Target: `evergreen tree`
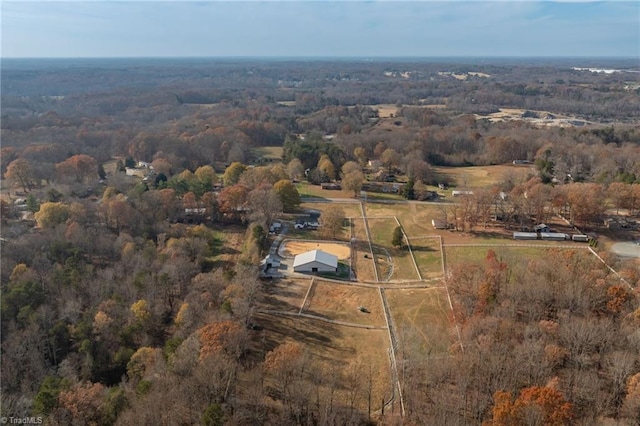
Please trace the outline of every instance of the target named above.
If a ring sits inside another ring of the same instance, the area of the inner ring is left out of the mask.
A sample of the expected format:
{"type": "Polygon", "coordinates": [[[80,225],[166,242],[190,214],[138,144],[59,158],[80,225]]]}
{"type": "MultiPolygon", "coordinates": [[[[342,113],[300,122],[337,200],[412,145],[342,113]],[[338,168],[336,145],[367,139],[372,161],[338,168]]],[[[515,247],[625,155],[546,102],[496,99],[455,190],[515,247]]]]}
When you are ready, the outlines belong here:
{"type": "Polygon", "coordinates": [[[415,191],[414,187],[415,183],[413,178],[409,178],[408,182],[404,185],[402,192],[403,197],[409,200],[415,200],[415,191]]]}
{"type": "Polygon", "coordinates": [[[402,229],[399,225],[394,229],[392,239],[392,245],[399,248],[403,246],[404,245],[404,241],[403,239],[404,237],[402,229]]]}

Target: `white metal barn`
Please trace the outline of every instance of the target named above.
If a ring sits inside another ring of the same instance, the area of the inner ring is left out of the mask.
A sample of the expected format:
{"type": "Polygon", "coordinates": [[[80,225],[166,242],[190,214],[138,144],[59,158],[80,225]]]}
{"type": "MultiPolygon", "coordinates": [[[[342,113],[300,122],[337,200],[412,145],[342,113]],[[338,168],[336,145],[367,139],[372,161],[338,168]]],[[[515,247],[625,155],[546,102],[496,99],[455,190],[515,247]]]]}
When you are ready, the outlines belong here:
{"type": "Polygon", "coordinates": [[[294,272],[337,272],[338,261],[338,257],[332,254],[317,249],[310,251],[295,256],[293,267],[294,272]]]}

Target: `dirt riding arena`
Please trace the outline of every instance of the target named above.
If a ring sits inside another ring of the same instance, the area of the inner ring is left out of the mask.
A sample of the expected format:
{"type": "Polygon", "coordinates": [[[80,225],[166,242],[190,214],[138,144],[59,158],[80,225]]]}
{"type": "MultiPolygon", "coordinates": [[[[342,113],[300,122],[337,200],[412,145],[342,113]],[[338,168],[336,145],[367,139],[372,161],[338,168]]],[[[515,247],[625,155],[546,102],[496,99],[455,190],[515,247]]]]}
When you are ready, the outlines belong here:
{"type": "Polygon", "coordinates": [[[281,253],[286,257],[293,257],[299,254],[312,250],[318,249],[332,254],[337,256],[339,260],[345,260],[350,258],[350,249],[349,244],[345,243],[314,241],[286,240],[288,241],[283,242],[283,247],[281,253]]]}

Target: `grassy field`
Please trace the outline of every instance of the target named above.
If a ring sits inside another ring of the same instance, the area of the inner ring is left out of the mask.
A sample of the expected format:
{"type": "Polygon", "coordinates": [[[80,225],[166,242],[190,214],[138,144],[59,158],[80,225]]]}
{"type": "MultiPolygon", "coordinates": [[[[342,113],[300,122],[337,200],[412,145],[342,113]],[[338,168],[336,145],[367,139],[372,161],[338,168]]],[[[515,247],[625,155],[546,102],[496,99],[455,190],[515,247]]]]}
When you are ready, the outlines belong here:
{"type": "Polygon", "coordinates": [[[275,280],[267,282],[263,287],[263,298],[259,304],[267,309],[290,312],[299,312],[310,284],[311,279],[284,279],[280,280],[275,280]]]}
{"type": "Polygon", "coordinates": [[[324,190],[318,185],[314,185],[307,182],[299,182],[296,186],[301,197],[307,197],[330,198],[353,198],[353,191],[339,190],[324,190]]]}
{"type": "Polygon", "coordinates": [[[427,203],[421,203],[399,204],[395,205],[368,203],[366,206],[367,217],[371,218],[382,217],[397,217],[409,237],[417,237],[431,235],[435,235],[431,220],[441,217],[441,206],[427,203]]]}
{"type": "Polygon", "coordinates": [[[381,327],[385,325],[384,315],[378,290],[374,288],[360,287],[345,284],[345,285],[329,282],[324,282],[316,279],[306,308],[303,312],[324,317],[328,319],[364,325],[381,327]],[[370,313],[365,313],[358,311],[360,306],[366,307],[370,313]]]}
{"type": "Polygon", "coordinates": [[[421,274],[424,279],[440,277],[443,275],[442,266],[442,258],[440,250],[439,238],[422,238],[420,239],[410,240],[410,242],[415,259],[421,274]]]}
{"type": "Polygon", "coordinates": [[[313,210],[317,210],[321,212],[331,207],[339,206],[344,212],[346,217],[361,217],[361,213],[359,204],[355,203],[338,203],[322,202],[320,203],[302,203],[300,207],[304,210],[307,209],[313,210]]]}
{"type": "MultiPolygon", "coordinates": [[[[368,220],[372,243],[376,246],[386,249],[391,256],[393,265],[393,271],[389,278],[391,280],[418,280],[419,278],[409,251],[405,248],[394,248],[391,243],[394,229],[398,226],[394,219],[382,219],[372,218],[368,220]]],[[[389,276],[389,274],[386,270],[380,271],[380,278],[389,276]]]]}
{"type": "MultiPolygon", "coordinates": [[[[514,264],[520,262],[526,262],[526,259],[535,258],[543,258],[552,255],[550,249],[541,247],[510,247],[506,246],[500,247],[475,247],[469,246],[467,247],[444,247],[446,261],[446,265],[449,270],[459,265],[469,263],[478,264],[482,264],[485,260],[488,251],[493,250],[497,256],[508,264],[514,264]]],[[[562,243],[556,243],[558,249],[562,249],[562,243]]],[[[567,248],[567,250],[577,250],[575,249],[567,248]]]]}
{"type": "Polygon", "coordinates": [[[386,294],[394,323],[401,345],[405,347],[405,351],[416,356],[432,355],[440,353],[446,354],[457,341],[454,325],[451,321],[451,312],[445,290],[441,288],[432,288],[430,289],[387,289],[386,294]]]}
{"type": "Polygon", "coordinates": [[[283,147],[281,146],[267,146],[263,147],[256,147],[251,150],[252,154],[259,159],[261,158],[265,160],[269,160],[274,163],[282,161],[283,147]]]}
{"type": "Polygon", "coordinates": [[[534,174],[533,167],[510,165],[494,165],[490,166],[458,167],[446,167],[438,166],[433,168],[436,174],[445,178],[454,186],[460,188],[479,188],[492,186],[509,179],[516,183],[526,181],[528,176],[534,174]]]}
{"type": "Polygon", "coordinates": [[[375,281],[374,263],[373,263],[366,233],[365,231],[363,219],[353,218],[355,219],[351,219],[353,234],[356,240],[353,246],[353,260],[352,267],[354,270],[359,281],[375,281]]]}
{"type": "MultiPolygon", "coordinates": [[[[296,185],[301,197],[335,198],[351,199],[360,201],[365,199],[359,194],[356,198],[353,191],[341,190],[324,190],[318,185],[313,185],[306,182],[301,182],[296,185]]],[[[366,199],[371,200],[404,200],[400,195],[391,193],[374,192],[366,191],[366,199]]]]}

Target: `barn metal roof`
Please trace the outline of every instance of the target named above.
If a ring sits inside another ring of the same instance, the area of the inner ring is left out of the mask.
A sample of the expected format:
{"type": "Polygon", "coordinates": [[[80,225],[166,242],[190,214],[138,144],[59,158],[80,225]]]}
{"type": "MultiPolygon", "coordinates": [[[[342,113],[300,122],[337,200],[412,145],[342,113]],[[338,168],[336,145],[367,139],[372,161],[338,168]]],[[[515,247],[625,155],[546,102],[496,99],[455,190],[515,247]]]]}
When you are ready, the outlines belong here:
{"type": "Polygon", "coordinates": [[[338,257],[332,254],[319,250],[315,249],[295,256],[293,266],[294,268],[300,266],[313,262],[318,262],[329,266],[337,269],[338,261],[338,257]]]}

